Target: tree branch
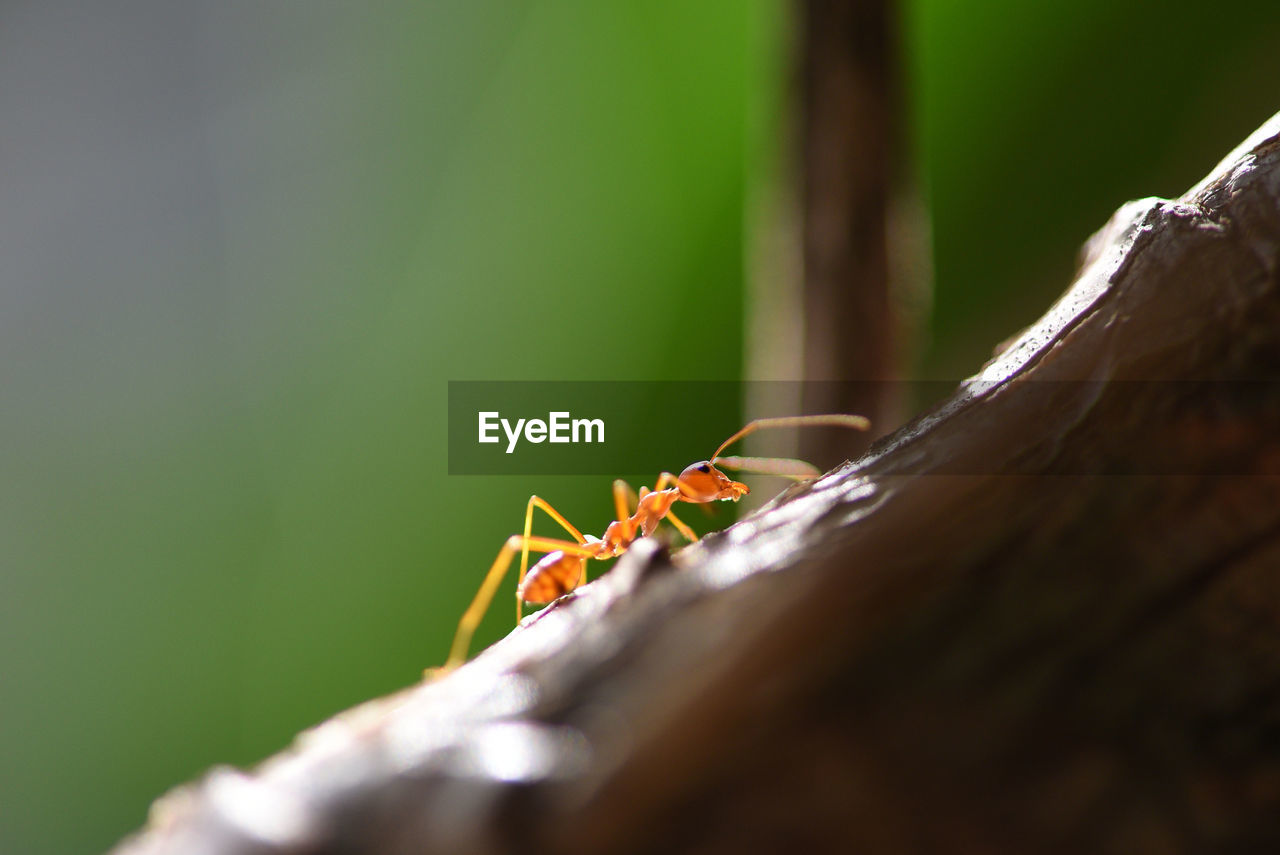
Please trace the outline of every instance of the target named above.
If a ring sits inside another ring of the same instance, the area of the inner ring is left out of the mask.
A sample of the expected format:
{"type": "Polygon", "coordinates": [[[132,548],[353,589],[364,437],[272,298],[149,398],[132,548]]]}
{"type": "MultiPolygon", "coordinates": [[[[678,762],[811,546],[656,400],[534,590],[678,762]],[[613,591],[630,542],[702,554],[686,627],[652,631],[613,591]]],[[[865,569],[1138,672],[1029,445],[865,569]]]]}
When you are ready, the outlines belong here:
{"type": "MultiPolygon", "coordinates": [[[[899,376],[898,355],[899,319],[893,307],[889,240],[891,203],[898,181],[900,143],[896,5],[886,0],[802,0],[797,5],[800,21],[800,131],[802,179],[804,298],[804,378],[812,382],[803,386],[805,412],[854,412],[870,417],[876,433],[883,433],[884,416],[902,406],[885,395],[899,376]]],[[[865,450],[866,438],[815,430],[800,435],[800,456],[825,465],[848,457],[851,449],[865,450]]]]}
{"type": "Polygon", "coordinates": [[[118,853],[314,853],[750,851],[791,846],[811,851],[1169,851],[1275,848],[1280,841],[1280,373],[1280,116],[1275,117],[1181,200],[1131,202],[1091,242],[1078,280],[1049,312],[940,407],[903,428],[862,459],[796,489],[723,533],[669,557],[651,540],[640,540],[609,574],[542,612],[455,674],[337,716],[249,774],[222,769],[158,802],[148,828],[118,853]]]}

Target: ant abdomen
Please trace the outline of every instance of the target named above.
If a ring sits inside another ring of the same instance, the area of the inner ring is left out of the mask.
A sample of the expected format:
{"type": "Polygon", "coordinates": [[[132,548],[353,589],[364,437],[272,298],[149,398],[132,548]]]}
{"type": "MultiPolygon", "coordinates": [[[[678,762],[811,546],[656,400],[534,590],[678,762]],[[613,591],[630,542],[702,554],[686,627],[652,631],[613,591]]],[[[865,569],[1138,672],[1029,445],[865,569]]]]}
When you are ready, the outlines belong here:
{"type": "Polygon", "coordinates": [[[529,570],[519,588],[519,595],[524,602],[536,604],[544,604],[552,602],[575,588],[584,581],[586,560],[579,556],[569,555],[561,551],[556,551],[547,554],[529,570]]]}

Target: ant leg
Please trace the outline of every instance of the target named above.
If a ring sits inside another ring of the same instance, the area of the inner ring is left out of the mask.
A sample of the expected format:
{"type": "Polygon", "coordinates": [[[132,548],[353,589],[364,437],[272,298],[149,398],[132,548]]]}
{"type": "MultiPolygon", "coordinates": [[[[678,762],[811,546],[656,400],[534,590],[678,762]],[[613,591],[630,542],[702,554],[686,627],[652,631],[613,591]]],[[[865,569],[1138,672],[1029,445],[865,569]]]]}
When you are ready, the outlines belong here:
{"type": "Polygon", "coordinates": [[[616,518],[623,527],[626,541],[630,542],[633,538],[635,531],[631,520],[632,512],[631,508],[637,507],[641,497],[627,482],[621,479],[616,479],[613,483],[612,489],[616,518]]]}
{"type": "Polygon", "coordinates": [[[684,537],[691,542],[697,542],[699,539],[698,535],[686,524],[682,521],[672,512],[668,510],[666,517],[679,532],[684,537]]]}
{"type": "MultiPolygon", "coordinates": [[[[620,520],[629,519],[631,509],[639,505],[640,496],[624,481],[620,479],[614,482],[614,492],[615,506],[620,520]],[[630,504],[623,502],[624,495],[630,504]]],[[[696,534],[672,512],[668,510],[665,516],[680,533],[684,537],[691,542],[699,540],[696,534]]],[[[662,473],[653,492],[659,492],[664,489],[667,479],[673,482],[677,479],[669,473],[662,473]]]]}
{"type": "MultiPolygon", "coordinates": [[[[529,552],[528,542],[531,537],[531,532],[533,513],[535,506],[541,508],[569,533],[579,544],[585,543],[585,537],[557,511],[547,502],[536,495],[532,495],[529,500],[526,511],[526,517],[523,532],[525,544],[522,548],[520,569],[517,586],[517,592],[527,573],[529,552]]],[[[516,600],[516,619],[517,625],[522,618],[522,601],[517,593],[516,600]]]]}
{"type": "Polygon", "coordinates": [[[508,568],[517,550],[531,549],[545,553],[560,551],[585,557],[593,557],[593,549],[582,544],[547,538],[512,535],[504,544],[491,566],[473,600],[460,619],[450,650],[448,658],[440,671],[447,673],[465,662],[471,640],[508,568]]]}
{"type": "MultiPolygon", "coordinates": [[[[691,542],[696,542],[699,538],[695,532],[675,515],[673,511],[668,509],[666,517],[685,539],[691,542]]],[[[669,472],[662,472],[655,486],[655,491],[661,491],[666,488],[668,484],[678,484],[678,477],[669,472]]]]}
{"type": "Polygon", "coordinates": [[[869,420],[859,415],[837,414],[822,414],[818,415],[795,416],[755,419],[734,434],[717,448],[710,461],[714,464],[721,451],[738,440],[760,429],[767,428],[821,426],[831,426],[846,427],[866,431],[870,426],[869,420]]]}
{"type": "Polygon", "coordinates": [[[639,497],[635,490],[625,480],[617,479],[613,483],[613,495],[617,519],[622,520],[628,519],[639,502],[639,497]]]}

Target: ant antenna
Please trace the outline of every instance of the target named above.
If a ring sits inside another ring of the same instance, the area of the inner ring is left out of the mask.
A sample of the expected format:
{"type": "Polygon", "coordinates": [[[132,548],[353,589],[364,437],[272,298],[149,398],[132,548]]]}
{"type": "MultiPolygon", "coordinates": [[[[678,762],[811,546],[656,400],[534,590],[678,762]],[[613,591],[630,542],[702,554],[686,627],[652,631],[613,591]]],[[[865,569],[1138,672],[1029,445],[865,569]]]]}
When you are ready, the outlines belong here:
{"type": "Polygon", "coordinates": [[[838,414],[814,415],[762,418],[753,420],[722,443],[712,456],[711,463],[715,463],[721,453],[726,447],[759,429],[772,428],[812,426],[827,426],[846,427],[859,430],[867,430],[870,426],[869,420],[861,415],[838,414]]]}

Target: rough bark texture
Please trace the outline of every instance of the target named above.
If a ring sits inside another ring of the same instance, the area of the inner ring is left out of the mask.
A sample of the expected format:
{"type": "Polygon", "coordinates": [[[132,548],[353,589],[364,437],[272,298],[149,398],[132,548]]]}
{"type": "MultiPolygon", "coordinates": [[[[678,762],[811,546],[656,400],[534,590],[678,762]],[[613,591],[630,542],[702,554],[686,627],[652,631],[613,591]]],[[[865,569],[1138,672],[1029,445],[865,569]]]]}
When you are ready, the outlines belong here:
{"type": "Polygon", "coordinates": [[[294,747],[248,774],[222,769],[158,802],[149,827],[119,853],[732,852],[780,850],[902,852],[1112,852],[1275,851],[1280,844],[1280,248],[1280,116],[1274,118],[1183,199],[1129,204],[1092,242],[1080,278],[1048,314],[939,408],[901,430],[859,461],[799,488],[728,530],[672,557],[643,540],[608,575],[560,602],[450,676],[356,709],[300,737],[294,747]]]}

